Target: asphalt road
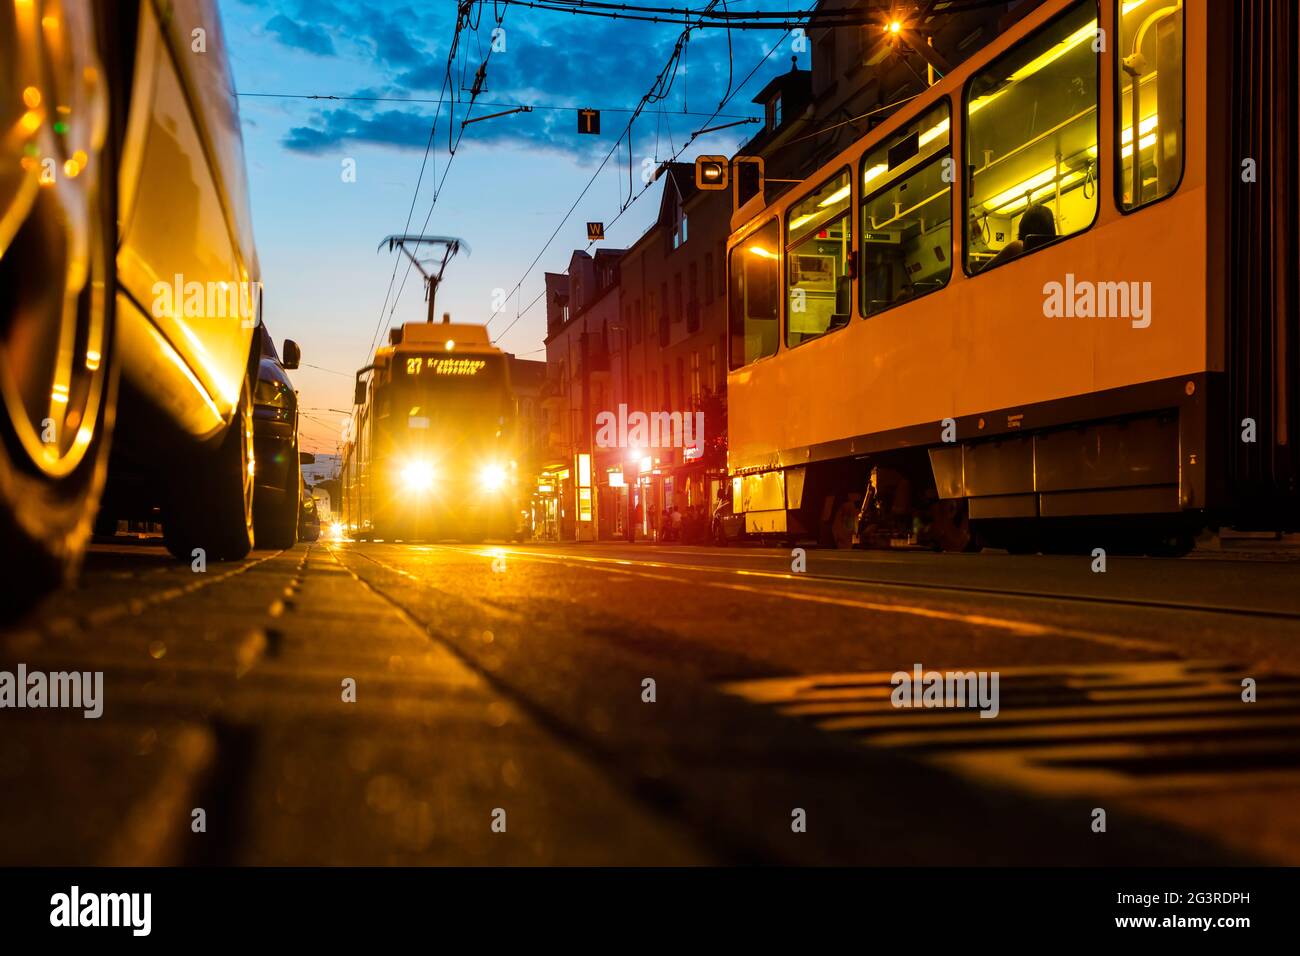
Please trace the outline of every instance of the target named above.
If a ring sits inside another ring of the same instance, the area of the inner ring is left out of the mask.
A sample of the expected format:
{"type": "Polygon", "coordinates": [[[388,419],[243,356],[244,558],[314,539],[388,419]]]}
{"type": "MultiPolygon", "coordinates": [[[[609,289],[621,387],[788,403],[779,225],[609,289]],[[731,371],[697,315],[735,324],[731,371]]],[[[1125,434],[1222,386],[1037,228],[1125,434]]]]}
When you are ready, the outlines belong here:
{"type": "Polygon", "coordinates": [[[195,572],[148,543],[95,545],[77,591],[56,596],[0,636],[0,671],[103,671],[103,717],[52,709],[0,709],[0,864],[683,864],[721,862],[913,864],[1300,862],[1300,552],[1269,547],[1203,552],[1181,559],[1110,558],[1098,574],[1091,558],[808,551],[799,572],[789,550],[638,545],[516,546],[326,542],[195,572]],[[893,707],[891,674],[921,670],[997,673],[998,715],[988,720],[972,709],[893,707]],[[1247,678],[1257,699],[1242,701],[1247,678]]]}

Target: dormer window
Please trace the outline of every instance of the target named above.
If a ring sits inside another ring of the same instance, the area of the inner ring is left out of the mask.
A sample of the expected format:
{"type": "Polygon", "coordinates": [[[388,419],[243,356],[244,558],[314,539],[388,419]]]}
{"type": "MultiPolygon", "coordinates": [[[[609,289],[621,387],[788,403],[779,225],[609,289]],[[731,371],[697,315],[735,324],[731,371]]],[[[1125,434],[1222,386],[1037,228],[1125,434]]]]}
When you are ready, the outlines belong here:
{"type": "Polygon", "coordinates": [[[779,92],[767,102],[767,126],[769,130],[775,130],[781,125],[782,119],[782,97],[779,92]]]}

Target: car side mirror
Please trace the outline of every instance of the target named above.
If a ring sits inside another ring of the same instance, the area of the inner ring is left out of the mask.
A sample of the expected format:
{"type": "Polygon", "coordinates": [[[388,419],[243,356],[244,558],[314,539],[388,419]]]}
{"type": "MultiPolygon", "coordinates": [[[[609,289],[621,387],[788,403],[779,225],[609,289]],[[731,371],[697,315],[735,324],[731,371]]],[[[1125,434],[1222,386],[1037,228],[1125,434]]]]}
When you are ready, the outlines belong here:
{"type": "Polygon", "coordinates": [[[283,345],[282,366],[287,370],[296,369],[300,366],[301,352],[300,348],[296,342],[289,339],[285,339],[283,345]]]}
{"type": "Polygon", "coordinates": [[[313,453],[299,452],[299,458],[300,464],[307,465],[315,464],[315,456],[313,453]]]}
{"type": "Polygon", "coordinates": [[[365,404],[367,396],[367,383],[363,381],[357,381],[355,385],[354,394],[354,404],[361,405],[365,404]]]}

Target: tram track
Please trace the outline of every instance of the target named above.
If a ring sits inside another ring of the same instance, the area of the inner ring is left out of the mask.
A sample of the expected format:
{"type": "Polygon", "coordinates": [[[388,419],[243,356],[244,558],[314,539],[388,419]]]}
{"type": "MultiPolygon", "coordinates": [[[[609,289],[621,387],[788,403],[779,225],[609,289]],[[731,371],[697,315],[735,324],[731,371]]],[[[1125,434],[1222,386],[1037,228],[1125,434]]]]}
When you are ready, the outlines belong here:
{"type": "Polygon", "coordinates": [[[428,545],[432,547],[447,548],[527,558],[548,558],[553,560],[623,567],[642,567],[804,583],[812,581],[851,586],[855,585],[913,591],[964,594],[982,597],[1003,597],[1021,600],[1057,603],[1064,602],[1078,605],[1209,614],[1286,621],[1300,621],[1300,611],[1170,601],[1154,599],[1049,592],[1045,591],[931,582],[903,581],[810,571],[797,573],[756,569],[728,568],[715,565],[569,554],[529,549],[503,548],[485,548],[478,546],[428,545]]]}

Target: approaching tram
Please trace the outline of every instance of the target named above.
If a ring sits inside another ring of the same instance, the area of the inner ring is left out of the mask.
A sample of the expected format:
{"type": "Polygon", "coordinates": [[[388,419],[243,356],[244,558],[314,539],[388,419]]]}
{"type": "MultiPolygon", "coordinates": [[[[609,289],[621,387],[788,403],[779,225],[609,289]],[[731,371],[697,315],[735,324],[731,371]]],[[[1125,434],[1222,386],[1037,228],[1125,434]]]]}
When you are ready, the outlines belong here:
{"type": "Polygon", "coordinates": [[[729,244],[729,457],[734,503],[751,535],[836,540],[836,521],[853,521],[859,540],[910,541],[959,550],[979,541],[1016,550],[1113,544],[1156,553],[1186,550],[1203,528],[1300,529],[1298,304],[1300,184],[1299,15],[1295,4],[1252,0],[1223,5],[1194,0],[1049,0],[773,203],[760,192],[734,213],[729,244]]]}
{"type": "Polygon", "coordinates": [[[391,330],[389,344],[378,349],[371,364],[357,373],[355,406],[343,453],[339,519],[346,535],[361,540],[409,540],[517,538],[520,526],[514,399],[510,387],[507,356],[491,344],[485,326],[452,323],[445,319],[442,323],[409,323],[391,330]]]}

